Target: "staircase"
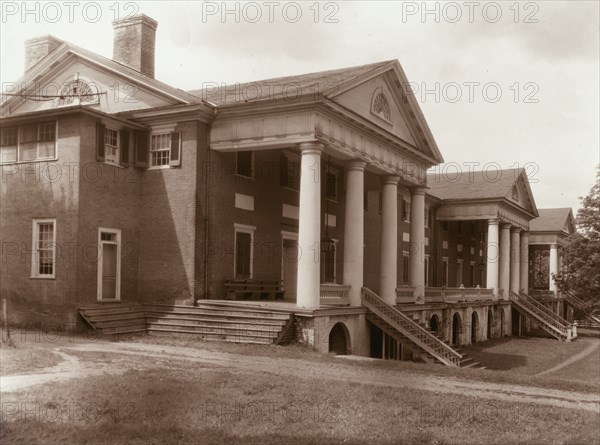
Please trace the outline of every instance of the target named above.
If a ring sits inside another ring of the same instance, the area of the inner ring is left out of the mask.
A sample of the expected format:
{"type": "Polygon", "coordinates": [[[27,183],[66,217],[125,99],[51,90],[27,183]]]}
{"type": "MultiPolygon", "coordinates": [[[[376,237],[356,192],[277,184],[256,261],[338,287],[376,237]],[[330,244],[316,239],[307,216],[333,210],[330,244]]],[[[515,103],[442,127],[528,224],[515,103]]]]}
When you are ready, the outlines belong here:
{"type": "Polygon", "coordinates": [[[537,301],[533,298],[522,292],[517,294],[511,291],[509,295],[510,300],[514,308],[524,315],[532,317],[539,322],[541,328],[554,337],[560,340],[568,341],[577,338],[576,327],[537,301]]]}
{"type": "Polygon", "coordinates": [[[471,358],[466,358],[427,329],[412,320],[396,308],[387,304],[376,294],[368,288],[362,288],[362,304],[370,311],[366,318],[388,335],[398,341],[404,343],[408,340],[421,351],[420,356],[424,361],[432,363],[440,363],[452,367],[475,367],[480,365],[471,358]]]}
{"type": "Polygon", "coordinates": [[[577,309],[581,311],[586,311],[587,307],[586,303],[582,300],[569,293],[563,292],[564,298],[566,302],[577,309]]]}
{"type": "Polygon", "coordinates": [[[136,303],[102,303],[79,308],[79,312],[83,319],[97,332],[104,335],[114,335],[138,333],[146,333],[146,323],[143,305],[136,303]]]}
{"type": "Polygon", "coordinates": [[[103,334],[112,335],[142,332],[152,334],[175,334],[191,336],[204,341],[221,341],[237,343],[266,344],[285,344],[294,340],[295,334],[292,314],[286,311],[264,310],[257,308],[236,306],[231,303],[199,302],[197,306],[146,304],[127,304],[119,303],[110,305],[98,304],[78,309],[81,315],[93,329],[103,334]]]}

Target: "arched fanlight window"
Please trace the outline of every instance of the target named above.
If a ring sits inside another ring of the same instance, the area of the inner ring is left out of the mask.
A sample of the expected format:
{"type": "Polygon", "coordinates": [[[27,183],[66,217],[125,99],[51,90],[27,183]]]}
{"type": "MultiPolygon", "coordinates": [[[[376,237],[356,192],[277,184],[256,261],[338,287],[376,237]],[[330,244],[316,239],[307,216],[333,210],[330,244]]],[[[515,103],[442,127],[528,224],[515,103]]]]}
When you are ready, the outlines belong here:
{"type": "Polygon", "coordinates": [[[99,100],[99,93],[96,88],[87,82],[81,79],[75,79],[65,84],[61,91],[61,96],[58,101],[58,105],[83,104],[96,104],[99,100]]]}
{"type": "Polygon", "coordinates": [[[391,121],[391,111],[390,107],[389,102],[381,87],[375,90],[372,101],[371,109],[372,113],[385,120],[389,122],[391,121]]]}

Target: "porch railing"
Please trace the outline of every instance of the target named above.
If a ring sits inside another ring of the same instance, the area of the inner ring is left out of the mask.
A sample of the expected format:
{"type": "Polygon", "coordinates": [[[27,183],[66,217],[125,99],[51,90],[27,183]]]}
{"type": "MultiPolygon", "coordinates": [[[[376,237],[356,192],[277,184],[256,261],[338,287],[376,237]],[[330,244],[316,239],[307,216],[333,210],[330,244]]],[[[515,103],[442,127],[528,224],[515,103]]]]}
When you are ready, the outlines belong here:
{"type": "Polygon", "coordinates": [[[325,283],[320,285],[320,303],[323,305],[333,305],[346,306],[350,304],[349,295],[349,291],[351,286],[345,285],[333,284],[325,283]]]}
{"type": "Polygon", "coordinates": [[[493,289],[481,288],[452,288],[444,287],[440,288],[425,288],[425,303],[444,302],[466,302],[486,300],[497,300],[497,297],[493,293],[493,289]]]}
{"type": "Polygon", "coordinates": [[[404,286],[396,288],[396,304],[408,304],[414,302],[414,287],[404,286]]]}

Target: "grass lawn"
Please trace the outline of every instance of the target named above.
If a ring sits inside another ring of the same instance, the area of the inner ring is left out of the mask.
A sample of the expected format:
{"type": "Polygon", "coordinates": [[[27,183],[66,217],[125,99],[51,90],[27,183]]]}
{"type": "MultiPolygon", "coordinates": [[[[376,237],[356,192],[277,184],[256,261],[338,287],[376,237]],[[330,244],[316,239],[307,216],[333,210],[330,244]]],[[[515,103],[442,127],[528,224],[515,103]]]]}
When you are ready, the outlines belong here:
{"type": "MultiPolygon", "coordinates": [[[[431,389],[403,389],[369,384],[367,377],[363,385],[340,380],[320,380],[314,376],[272,374],[243,368],[227,368],[219,365],[174,360],[167,357],[152,357],[84,351],[75,354],[85,368],[101,368],[108,363],[124,373],[78,378],[2,394],[1,444],[244,444],[365,443],[450,444],[461,443],[520,444],[600,444],[600,414],[594,412],[543,405],[485,399],[431,389]]],[[[230,354],[235,357],[286,357],[306,366],[330,365],[333,373],[342,360],[358,376],[368,376],[367,372],[394,372],[400,375],[444,376],[472,381],[517,383],[567,389],[598,393],[599,366],[595,353],[558,371],[536,378],[533,373],[550,368],[590,346],[590,341],[566,343],[543,339],[510,339],[472,346],[470,354],[488,354],[489,363],[501,363],[509,356],[530,356],[516,367],[500,370],[471,370],[393,361],[351,361],[325,355],[297,346],[288,347],[210,343],[167,337],[134,337],[135,342],[164,345],[165,352],[172,346],[191,346],[200,351],[230,354]]],[[[22,372],[39,358],[44,367],[52,365],[57,356],[50,351],[69,342],[59,343],[45,347],[36,343],[22,343],[8,352],[2,347],[3,358],[16,359],[8,368],[22,372]]]]}

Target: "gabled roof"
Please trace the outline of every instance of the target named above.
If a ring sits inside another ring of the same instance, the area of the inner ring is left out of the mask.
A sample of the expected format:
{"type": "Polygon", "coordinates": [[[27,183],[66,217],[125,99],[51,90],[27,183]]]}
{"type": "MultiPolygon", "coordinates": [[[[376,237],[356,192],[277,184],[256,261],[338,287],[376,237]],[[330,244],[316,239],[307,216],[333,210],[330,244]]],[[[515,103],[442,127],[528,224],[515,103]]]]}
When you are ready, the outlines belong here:
{"type": "Polygon", "coordinates": [[[341,85],[393,61],[385,61],[370,64],[346,68],[289,76],[268,79],[223,86],[192,90],[187,92],[200,99],[209,101],[217,106],[238,103],[245,103],[290,98],[306,94],[313,94],[322,93],[327,95],[336,93],[341,85]]]}
{"type": "Polygon", "coordinates": [[[479,171],[465,171],[460,173],[446,172],[441,174],[435,173],[427,175],[428,194],[432,195],[444,201],[451,201],[504,200],[516,204],[529,211],[532,215],[537,216],[538,212],[529,184],[525,168],[514,169],[479,171]],[[513,198],[513,188],[517,188],[517,194],[526,194],[517,200],[513,198]]]}
{"type": "Polygon", "coordinates": [[[530,232],[559,232],[566,231],[570,233],[570,230],[566,229],[573,224],[572,208],[549,208],[545,209],[539,209],[539,217],[530,222],[530,232]]]}
{"type": "MultiPolygon", "coordinates": [[[[69,42],[64,41],[59,47],[38,62],[17,81],[15,83],[21,86],[29,86],[35,84],[36,80],[59,65],[65,59],[72,55],[95,64],[126,78],[130,79],[136,83],[163,96],[167,96],[176,101],[185,104],[202,102],[198,98],[179,89],[175,88],[115,61],[73,44],[69,42]]],[[[10,102],[19,97],[12,97],[5,101],[2,105],[7,107],[10,102]]],[[[20,90],[14,94],[20,93],[20,90]]]]}
{"type": "Polygon", "coordinates": [[[446,200],[486,199],[501,198],[506,197],[511,191],[523,169],[508,169],[504,170],[491,170],[488,172],[481,171],[461,172],[459,176],[451,171],[440,174],[435,173],[427,175],[427,184],[429,188],[428,193],[441,199],[446,200]]]}

